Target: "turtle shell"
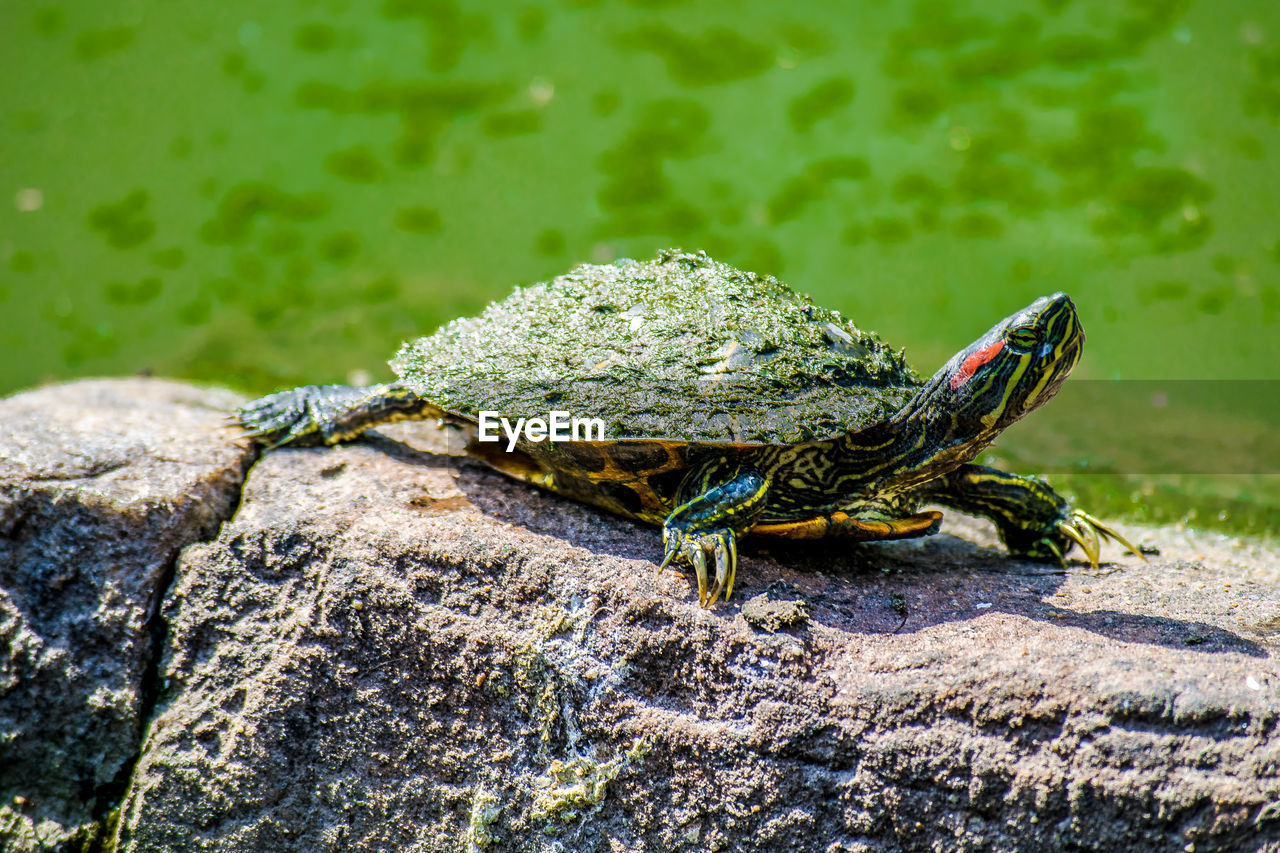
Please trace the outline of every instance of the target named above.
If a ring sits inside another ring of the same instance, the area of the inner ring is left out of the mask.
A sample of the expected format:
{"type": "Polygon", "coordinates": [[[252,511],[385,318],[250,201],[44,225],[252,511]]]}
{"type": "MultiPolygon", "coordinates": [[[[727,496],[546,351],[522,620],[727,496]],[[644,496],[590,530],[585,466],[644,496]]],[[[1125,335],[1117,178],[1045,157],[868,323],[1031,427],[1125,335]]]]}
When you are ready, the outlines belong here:
{"type": "Polygon", "coordinates": [[[791,443],[856,430],[886,418],[902,407],[921,383],[902,355],[833,310],[822,308],[773,277],[742,271],[699,254],[667,250],[646,263],[624,259],[608,265],[583,265],[551,281],[518,288],[506,299],[492,304],[477,317],[454,320],[431,335],[403,345],[391,366],[414,391],[444,408],[469,417],[491,410],[509,418],[545,417],[552,409],[604,420],[608,439],[659,438],[681,441],[791,443]]]}

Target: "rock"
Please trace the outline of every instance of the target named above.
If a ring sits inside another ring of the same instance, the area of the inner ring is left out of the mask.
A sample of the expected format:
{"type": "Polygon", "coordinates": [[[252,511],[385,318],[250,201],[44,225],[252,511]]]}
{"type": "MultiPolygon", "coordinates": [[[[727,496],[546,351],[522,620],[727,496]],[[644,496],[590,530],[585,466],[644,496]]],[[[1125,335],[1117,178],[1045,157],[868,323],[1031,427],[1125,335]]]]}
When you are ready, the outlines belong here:
{"type": "MultiPolygon", "coordinates": [[[[987,524],[949,517],[942,535],[914,542],[801,546],[746,543],[732,602],[700,610],[692,578],[653,573],[662,551],[658,533],[392,439],[377,437],[344,448],[270,451],[249,473],[238,512],[213,541],[183,551],[163,614],[169,627],[158,707],[121,808],[114,841],[118,850],[746,851],[1003,850],[1230,850],[1280,844],[1280,675],[1277,664],[1280,563],[1274,550],[1174,529],[1124,530],[1163,554],[1149,564],[1118,555],[1099,573],[1076,561],[1066,570],[1007,558],[987,524]],[[780,580],[809,617],[777,634],[758,631],[744,618],[743,605],[780,580]]],[[[407,440],[425,433],[402,424],[393,433],[407,440]]]]}
{"type": "Polygon", "coordinates": [[[1214,850],[1280,849],[1279,556],[1271,547],[1175,529],[1126,530],[1138,543],[1160,549],[1158,561],[1119,556],[1099,573],[1076,561],[1066,571],[1007,558],[987,523],[949,517],[943,535],[915,542],[797,546],[746,542],[733,601],[702,611],[691,578],[654,574],[659,533],[531,489],[446,455],[447,435],[409,424],[343,449],[272,451],[241,481],[254,454],[221,421],[232,395],[156,381],[124,380],[49,387],[0,402],[0,848],[110,847],[121,850],[382,850],[500,851],[1069,849],[1214,850]]]}
{"type": "Polygon", "coordinates": [[[202,390],[175,383],[139,379],[78,382],[30,391],[0,401],[0,666],[0,849],[44,849],[85,843],[99,832],[104,813],[122,795],[138,751],[147,708],[147,671],[158,663],[156,609],[181,547],[214,534],[219,523],[232,512],[253,453],[235,440],[221,419],[238,398],[226,392],[202,390]]]}
{"type": "Polygon", "coordinates": [[[758,595],[749,599],[742,605],[741,614],[746,622],[759,629],[771,633],[776,633],[786,628],[801,625],[809,621],[808,602],[804,599],[795,597],[798,592],[782,582],[777,582],[758,595]]]}

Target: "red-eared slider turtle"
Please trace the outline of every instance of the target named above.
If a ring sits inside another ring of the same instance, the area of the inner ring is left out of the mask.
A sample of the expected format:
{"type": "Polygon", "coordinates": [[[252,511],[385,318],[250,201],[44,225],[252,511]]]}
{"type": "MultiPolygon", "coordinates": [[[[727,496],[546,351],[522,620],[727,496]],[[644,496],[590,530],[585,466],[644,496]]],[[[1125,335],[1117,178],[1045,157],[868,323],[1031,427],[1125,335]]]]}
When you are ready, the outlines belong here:
{"type": "Polygon", "coordinates": [[[663,526],[665,566],[675,560],[693,566],[705,606],[733,591],[738,539],[746,534],[802,539],[836,536],[859,540],[907,539],[937,532],[942,513],[918,507],[937,503],[990,518],[1011,554],[1060,561],[1074,543],[1097,565],[1100,534],[1134,549],[1113,530],[1064,500],[1042,481],[969,463],[999,432],[1052,398],[1080,356],[1084,337],[1074,306],[1065,294],[1042,297],[999,323],[923,382],[898,353],[836,312],[818,307],[774,278],[743,272],[698,254],[670,250],[647,262],[584,265],[549,282],[523,287],[474,318],[454,320],[429,336],[406,344],[392,362],[400,381],[371,387],[307,386],[270,395],[242,407],[238,419],[263,444],[335,444],[380,424],[411,418],[440,418],[464,429],[469,452],[505,474],[627,517],[663,526]],[[548,434],[552,411],[601,420],[604,436],[558,442],[530,440],[548,434]],[[481,440],[491,416],[543,421],[514,440],[481,440]]]}

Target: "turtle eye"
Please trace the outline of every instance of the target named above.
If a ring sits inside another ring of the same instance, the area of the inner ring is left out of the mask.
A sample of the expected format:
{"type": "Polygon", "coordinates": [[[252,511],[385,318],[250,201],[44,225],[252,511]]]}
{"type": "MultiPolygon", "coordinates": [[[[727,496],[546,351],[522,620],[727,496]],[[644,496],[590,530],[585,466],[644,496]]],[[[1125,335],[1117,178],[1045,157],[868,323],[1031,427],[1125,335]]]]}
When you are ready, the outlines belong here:
{"type": "Polygon", "coordinates": [[[1010,328],[1006,333],[1006,338],[1009,345],[1017,350],[1029,351],[1036,347],[1041,341],[1042,337],[1039,331],[1033,327],[1023,326],[1010,328]]]}

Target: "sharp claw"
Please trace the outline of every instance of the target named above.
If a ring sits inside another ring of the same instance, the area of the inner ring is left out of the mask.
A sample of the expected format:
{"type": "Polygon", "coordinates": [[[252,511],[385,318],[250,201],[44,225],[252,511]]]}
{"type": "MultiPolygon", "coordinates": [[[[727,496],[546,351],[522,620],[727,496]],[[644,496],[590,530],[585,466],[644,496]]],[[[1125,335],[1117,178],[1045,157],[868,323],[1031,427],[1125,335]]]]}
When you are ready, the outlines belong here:
{"type": "Polygon", "coordinates": [[[673,528],[671,533],[664,531],[665,557],[657,569],[657,575],[674,562],[685,562],[694,569],[698,582],[699,604],[706,609],[712,607],[722,596],[727,601],[734,585],[737,563],[736,541],[731,533],[724,532],[689,535],[673,528]]]}
{"type": "Polygon", "coordinates": [[[1059,532],[1066,536],[1087,552],[1088,547],[1084,539],[1074,526],[1067,522],[1060,522],[1058,525],[1059,532]]]}
{"type": "Polygon", "coordinates": [[[1102,522],[1089,514],[1078,510],[1078,515],[1086,521],[1105,537],[1118,543],[1127,548],[1129,552],[1137,556],[1145,562],[1147,562],[1146,556],[1114,528],[1102,522]]]}
{"type": "Polygon", "coordinates": [[[724,534],[718,534],[714,537],[713,554],[716,570],[716,582],[710,596],[709,607],[713,605],[723,590],[725,600],[728,600],[732,584],[732,555],[733,547],[730,540],[724,534]]]}
{"type": "Polygon", "coordinates": [[[711,546],[711,554],[714,567],[714,582],[709,591],[705,607],[709,609],[713,607],[720,594],[723,584],[722,579],[725,571],[724,554],[721,544],[717,541],[711,546]]]}
{"type": "Polygon", "coordinates": [[[1125,538],[1117,533],[1111,533],[1130,553],[1137,556],[1145,563],[1149,562],[1145,554],[1137,547],[1125,538]]]}
{"type": "Polygon", "coordinates": [[[679,548],[668,549],[666,556],[657,569],[656,576],[660,576],[664,570],[673,560],[679,552],[679,548]]]}
{"type": "Polygon", "coordinates": [[[1098,529],[1110,532],[1108,526],[1092,515],[1082,510],[1077,509],[1072,513],[1076,518],[1081,519],[1098,529]]]}
{"type": "MultiPolygon", "coordinates": [[[[1114,541],[1146,562],[1146,557],[1127,539],[1115,529],[1093,516],[1082,510],[1074,510],[1068,519],[1058,523],[1057,527],[1058,531],[1079,546],[1089,560],[1093,569],[1098,570],[1102,544],[1114,541]]],[[[1061,559],[1061,555],[1054,543],[1046,542],[1061,559]]]]}
{"type": "Polygon", "coordinates": [[[1073,520],[1074,525],[1082,534],[1087,536],[1088,546],[1086,553],[1094,570],[1098,569],[1101,546],[1097,532],[1093,526],[1077,515],[1073,520]]]}
{"type": "Polygon", "coordinates": [[[720,545],[713,537],[711,542],[703,545],[704,551],[708,551],[714,571],[709,573],[709,587],[707,600],[704,606],[708,608],[712,607],[719,595],[721,587],[722,557],[720,545]]]}
{"type": "Polygon", "coordinates": [[[701,546],[686,543],[687,551],[686,555],[694,567],[697,576],[699,591],[699,604],[704,607],[709,606],[707,600],[707,569],[705,552],[701,546]]]}
{"type": "Polygon", "coordinates": [[[1045,539],[1044,542],[1055,555],[1055,556],[1061,568],[1066,568],[1065,558],[1060,548],[1051,540],[1045,539]]]}

